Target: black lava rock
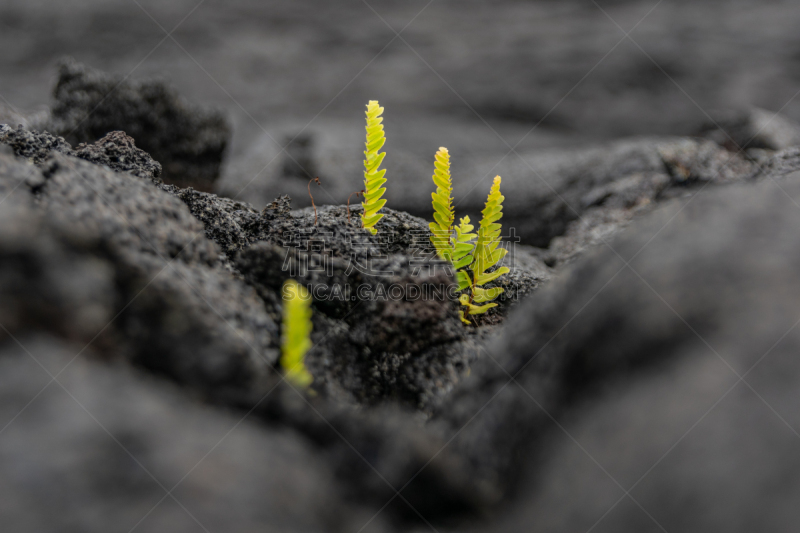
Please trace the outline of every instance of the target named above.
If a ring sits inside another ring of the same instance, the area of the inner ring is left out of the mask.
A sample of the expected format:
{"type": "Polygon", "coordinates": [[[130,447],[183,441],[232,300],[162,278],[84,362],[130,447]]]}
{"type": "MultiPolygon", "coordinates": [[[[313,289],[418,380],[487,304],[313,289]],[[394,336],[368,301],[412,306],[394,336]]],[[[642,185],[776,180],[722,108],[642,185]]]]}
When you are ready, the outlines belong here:
{"type": "Polygon", "coordinates": [[[75,155],[80,158],[96,164],[103,165],[116,171],[121,172],[126,171],[139,177],[152,180],[155,184],[161,184],[162,166],[146,152],[136,147],[133,139],[121,131],[114,131],[92,144],[80,144],[75,151],[75,155]]]}
{"type": "Polygon", "coordinates": [[[0,124],[0,143],[10,146],[16,155],[24,158],[35,164],[41,163],[50,157],[51,151],[71,155],[75,154],[72,146],[61,137],[57,137],[47,132],[28,131],[20,125],[15,129],[7,125],[0,124]]]}
{"type": "Polygon", "coordinates": [[[97,71],[68,59],[60,63],[58,81],[54,90],[55,102],[52,108],[51,129],[74,145],[81,143],[93,143],[113,131],[121,130],[134,139],[140,148],[147,152],[163,166],[163,179],[168,183],[210,190],[219,173],[222,158],[231,134],[229,125],[220,113],[188,104],[172,89],[159,81],[133,82],[97,71]]]}
{"type": "Polygon", "coordinates": [[[799,514],[793,502],[800,498],[797,403],[800,399],[797,320],[800,315],[800,236],[800,213],[794,200],[800,193],[798,166],[786,177],[765,176],[761,183],[703,192],[690,202],[673,201],[591,255],[577,261],[561,277],[518,308],[467,379],[451,395],[438,415],[454,435],[453,445],[469,457],[478,475],[515,501],[508,515],[486,529],[493,531],[664,531],[750,531],[753,523],[772,531],[790,531],[799,514]]]}

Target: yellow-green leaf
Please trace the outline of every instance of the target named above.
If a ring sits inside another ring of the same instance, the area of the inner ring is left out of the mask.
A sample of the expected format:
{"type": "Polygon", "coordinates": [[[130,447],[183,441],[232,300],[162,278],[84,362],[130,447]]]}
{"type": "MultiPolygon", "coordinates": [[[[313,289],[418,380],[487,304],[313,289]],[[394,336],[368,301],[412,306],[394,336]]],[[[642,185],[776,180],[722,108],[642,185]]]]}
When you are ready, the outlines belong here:
{"type": "Polygon", "coordinates": [[[373,100],[368,103],[366,113],[366,137],[365,146],[364,201],[362,205],[364,210],[361,216],[362,226],[370,231],[374,235],[378,231],[373,227],[383,216],[376,213],[385,205],[386,201],[381,199],[386,189],[381,187],[387,182],[384,177],[386,170],[378,168],[384,160],[385,152],[379,152],[385,142],[385,137],[382,122],[383,107],[379,106],[378,102],[373,100]]]}
{"type": "Polygon", "coordinates": [[[491,301],[503,294],[504,289],[500,287],[496,287],[491,289],[484,289],[477,286],[473,288],[473,301],[476,303],[483,303],[491,301]]]}
{"type": "Polygon", "coordinates": [[[284,283],[282,292],[283,304],[282,339],[280,364],[284,371],[286,380],[293,385],[303,389],[308,388],[313,381],[313,377],[308,371],[305,365],[305,355],[312,346],[310,335],[312,330],[311,315],[311,299],[308,291],[294,280],[288,280],[284,283]]]}
{"type": "Polygon", "coordinates": [[[498,303],[492,303],[481,306],[471,305],[469,307],[469,315],[484,314],[490,309],[498,306],[498,303]]]}
{"type": "MultiPolygon", "coordinates": [[[[492,272],[486,272],[493,267],[508,253],[506,249],[499,247],[502,227],[498,222],[502,217],[502,203],[504,198],[500,192],[501,177],[496,176],[490,189],[480,223],[472,255],[473,261],[469,267],[472,272],[472,278],[468,280],[468,285],[471,289],[471,299],[461,299],[461,303],[467,307],[470,315],[481,314],[498,305],[494,303],[487,303],[495,299],[503,293],[504,289],[500,287],[484,290],[482,286],[510,271],[508,267],[501,267],[492,272]]],[[[456,232],[460,237],[464,227],[456,232]]]]}
{"type": "Polygon", "coordinates": [[[450,160],[448,150],[441,146],[435,155],[433,181],[437,188],[432,195],[433,216],[435,223],[431,225],[432,232],[431,241],[439,257],[449,261],[453,255],[453,247],[452,230],[454,218],[454,212],[452,206],[452,184],[450,172],[450,160]]]}

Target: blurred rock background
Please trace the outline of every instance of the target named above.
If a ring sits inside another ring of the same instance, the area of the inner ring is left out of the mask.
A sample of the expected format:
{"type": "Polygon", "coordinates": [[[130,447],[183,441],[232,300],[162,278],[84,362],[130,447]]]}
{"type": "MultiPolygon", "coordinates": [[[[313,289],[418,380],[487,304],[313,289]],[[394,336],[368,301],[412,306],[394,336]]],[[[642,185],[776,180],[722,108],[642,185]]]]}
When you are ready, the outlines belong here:
{"type": "MultiPolygon", "coordinates": [[[[706,113],[755,106],[800,119],[800,99],[795,99],[800,61],[800,4],[788,1],[578,1],[379,0],[335,2],[275,0],[113,0],[3,0],[0,9],[0,94],[5,102],[28,112],[50,103],[57,59],[67,54],[90,66],[133,79],[164,78],[191,101],[211,104],[227,111],[235,133],[217,191],[263,206],[279,190],[292,193],[295,206],[306,206],[304,175],[280,149],[297,137],[289,152],[310,173],[323,178],[322,203],[343,204],[347,191],[359,190],[363,106],[371,98],[386,106],[387,167],[396,178],[429,178],[432,157],[438,146],[447,146],[453,154],[458,197],[474,187],[481,191],[495,173],[503,173],[505,181],[535,179],[514,166],[513,145],[521,155],[641,134],[687,135],[709,122],[706,113]]],[[[401,186],[388,188],[389,205],[409,209],[401,186]]]]}

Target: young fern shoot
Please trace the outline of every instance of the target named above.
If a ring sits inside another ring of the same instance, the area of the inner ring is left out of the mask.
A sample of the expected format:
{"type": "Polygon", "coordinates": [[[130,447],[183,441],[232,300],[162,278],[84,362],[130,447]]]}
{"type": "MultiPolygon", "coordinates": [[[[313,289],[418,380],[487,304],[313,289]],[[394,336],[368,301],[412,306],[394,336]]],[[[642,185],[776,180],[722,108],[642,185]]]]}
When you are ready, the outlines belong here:
{"type": "Polygon", "coordinates": [[[362,226],[373,234],[377,234],[377,229],[373,226],[384,216],[378,211],[387,203],[382,197],[386,189],[382,187],[386,181],[384,177],[386,170],[379,168],[385,156],[385,152],[379,152],[385,142],[385,138],[381,115],[385,108],[379,106],[378,101],[373,100],[368,103],[366,113],[366,144],[364,166],[365,164],[365,188],[362,218],[362,226]]]}
{"type": "Polygon", "coordinates": [[[441,146],[435,156],[433,181],[437,188],[432,194],[432,201],[434,222],[429,224],[431,235],[430,239],[440,258],[450,262],[455,269],[460,291],[470,287],[470,280],[467,272],[460,270],[472,264],[473,260],[472,252],[474,248],[473,241],[477,235],[471,232],[475,228],[471,224],[468,216],[461,219],[459,225],[454,227],[455,214],[452,204],[452,181],[450,169],[450,158],[448,150],[441,146]]]}
{"type": "Polygon", "coordinates": [[[459,290],[463,290],[471,286],[469,274],[463,269],[473,263],[474,258],[472,254],[475,246],[472,241],[477,237],[477,234],[471,233],[475,227],[470,223],[470,218],[466,215],[455,228],[456,233],[452,261],[456,272],[459,290]]]}
{"type": "Polygon", "coordinates": [[[502,216],[502,203],[504,199],[500,192],[501,177],[495,176],[482,216],[473,253],[474,259],[470,267],[472,278],[467,277],[467,283],[471,290],[471,295],[464,294],[460,298],[460,302],[466,307],[470,315],[482,314],[499,304],[491,302],[503,293],[504,289],[500,287],[489,289],[483,289],[484,285],[509,272],[509,268],[504,266],[497,268],[492,272],[487,271],[496,266],[508,251],[499,247],[502,226],[498,222],[502,216]]]}
{"type": "Polygon", "coordinates": [[[313,377],[306,368],[304,361],[305,355],[312,346],[310,336],[312,329],[312,311],[310,306],[311,300],[309,293],[304,287],[295,281],[290,279],[283,284],[283,302],[282,339],[280,364],[284,371],[286,380],[292,385],[301,389],[307,389],[313,381],[313,377]]]}
{"type": "Polygon", "coordinates": [[[440,147],[435,155],[434,172],[432,179],[437,188],[435,192],[431,193],[434,213],[433,214],[434,222],[428,224],[432,234],[430,239],[440,258],[447,261],[453,262],[454,244],[452,232],[455,217],[452,202],[452,182],[450,170],[450,157],[447,148],[440,147]]]}

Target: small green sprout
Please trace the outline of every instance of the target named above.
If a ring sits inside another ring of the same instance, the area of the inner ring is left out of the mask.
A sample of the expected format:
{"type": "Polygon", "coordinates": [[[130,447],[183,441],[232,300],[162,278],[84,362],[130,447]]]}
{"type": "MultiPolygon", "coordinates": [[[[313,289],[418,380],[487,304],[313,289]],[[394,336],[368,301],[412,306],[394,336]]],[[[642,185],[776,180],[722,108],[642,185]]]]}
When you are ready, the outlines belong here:
{"type": "MultiPolygon", "coordinates": [[[[484,289],[482,286],[508,272],[508,267],[501,267],[490,273],[486,271],[495,266],[508,253],[504,248],[497,249],[500,241],[501,224],[497,223],[502,216],[502,202],[504,198],[500,193],[500,176],[495,177],[483,214],[478,234],[472,233],[474,228],[468,216],[462,218],[457,226],[453,226],[455,217],[452,195],[452,180],[450,170],[450,157],[447,148],[441,147],[435,155],[433,181],[437,188],[432,194],[433,214],[434,221],[429,224],[431,232],[430,240],[440,258],[450,262],[455,267],[459,290],[471,289],[469,293],[463,295],[458,299],[471,315],[482,314],[499,304],[489,303],[503,293],[503,288],[484,289]],[[472,278],[466,269],[472,271],[472,278]]],[[[461,310],[460,315],[464,323],[470,324],[461,310]]]]}
{"type": "MultiPolygon", "coordinates": [[[[470,223],[469,216],[462,218],[459,225],[455,227],[455,236],[453,232],[455,215],[452,205],[452,181],[450,171],[450,159],[448,150],[441,146],[435,157],[435,169],[432,180],[438,189],[432,193],[432,201],[434,212],[434,222],[428,224],[432,234],[430,240],[441,259],[451,262],[456,270],[469,266],[473,260],[472,251],[474,246],[471,242],[477,235],[470,232],[475,228],[470,223]]],[[[466,272],[458,272],[460,290],[466,289],[468,280],[466,272]]]]}
{"type": "Polygon", "coordinates": [[[454,243],[452,234],[455,216],[452,204],[452,183],[450,169],[450,157],[447,148],[440,147],[435,155],[434,172],[432,179],[437,188],[435,192],[431,193],[434,212],[433,214],[434,222],[428,224],[432,234],[430,239],[440,258],[447,261],[453,261],[454,243]]]}
{"type": "Polygon", "coordinates": [[[308,292],[302,285],[291,279],[284,282],[283,289],[282,354],[279,362],[284,371],[286,380],[294,386],[303,389],[307,389],[313,381],[313,377],[308,371],[304,363],[305,355],[312,346],[310,335],[312,328],[311,316],[312,312],[310,305],[311,300],[308,292]]]}
{"type": "Polygon", "coordinates": [[[452,258],[454,267],[457,272],[457,278],[459,286],[459,290],[464,290],[470,286],[470,280],[468,272],[461,270],[473,263],[474,258],[472,254],[474,250],[474,245],[473,241],[478,234],[471,233],[474,228],[470,223],[470,218],[466,216],[460,220],[460,224],[454,228],[456,233],[454,249],[452,258]]]}
{"type": "Polygon", "coordinates": [[[378,101],[373,100],[368,103],[366,113],[366,126],[365,173],[365,189],[362,218],[362,226],[374,235],[378,233],[374,226],[383,216],[377,212],[385,205],[386,200],[381,198],[386,189],[382,187],[386,181],[384,177],[386,170],[379,167],[385,156],[385,152],[378,153],[385,143],[385,139],[381,115],[385,108],[379,106],[378,101]]]}
{"type": "MultiPolygon", "coordinates": [[[[488,289],[481,288],[486,284],[509,272],[509,268],[504,266],[496,269],[492,272],[486,272],[497,264],[508,252],[505,248],[498,248],[502,226],[498,222],[502,216],[502,203],[504,199],[500,192],[501,176],[495,176],[482,216],[473,253],[474,259],[469,268],[473,274],[471,280],[468,275],[466,279],[471,293],[461,295],[460,302],[466,307],[470,315],[482,314],[499,304],[490,302],[505,292],[503,288],[499,287],[488,289]]],[[[462,315],[462,320],[466,320],[462,315]]]]}

